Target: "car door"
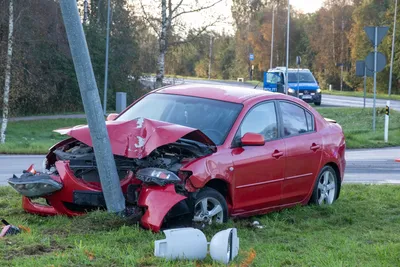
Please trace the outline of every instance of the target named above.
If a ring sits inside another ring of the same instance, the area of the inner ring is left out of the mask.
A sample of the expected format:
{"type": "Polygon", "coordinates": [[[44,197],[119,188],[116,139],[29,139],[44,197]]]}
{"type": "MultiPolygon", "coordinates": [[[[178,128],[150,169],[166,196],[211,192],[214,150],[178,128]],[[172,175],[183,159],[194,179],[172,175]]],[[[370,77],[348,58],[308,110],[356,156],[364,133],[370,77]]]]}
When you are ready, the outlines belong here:
{"type": "Polygon", "coordinates": [[[269,101],[257,105],[250,110],[244,118],[234,140],[239,140],[247,133],[253,133],[262,134],[266,141],[264,145],[260,146],[237,146],[232,149],[232,154],[234,170],[234,196],[233,200],[234,206],[234,213],[243,213],[262,209],[279,205],[281,196],[282,183],[284,178],[285,156],[285,146],[283,141],[279,139],[279,129],[278,125],[276,103],[273,101],[269,101]]]}
{"type": "Polygon", "coordinates": [[[305,199],[313,187],[315,178],[318,174],[322,153],[322,139],[319,133],[315,131],[314,118],[310,112],[293,102],[289,101],[279,101],[279,106],[282,128],[281,132],[286,149],[286,159],[285,178],[283,182],[282,195],[282,204],[288,204],[301,202],[305,199]]]}

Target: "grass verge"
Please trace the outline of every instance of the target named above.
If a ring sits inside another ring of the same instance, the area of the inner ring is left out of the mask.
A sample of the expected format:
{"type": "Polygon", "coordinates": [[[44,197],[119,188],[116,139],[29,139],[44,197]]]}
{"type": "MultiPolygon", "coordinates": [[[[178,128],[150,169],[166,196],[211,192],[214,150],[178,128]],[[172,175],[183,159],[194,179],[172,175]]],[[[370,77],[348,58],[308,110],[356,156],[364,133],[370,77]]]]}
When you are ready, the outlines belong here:
{"type": "Polygon", "coordinates": [[[318,112],[325,117],[336,120],[343,128],[346,139],[347,148],[378,148],[392,146],[400,146],[400,113],[393,110],[391,110],[389,128],[389,143],[384,143],[384,126],[385,114],[383,108],[377,108],[376,126],[376,132],[372,132],[372,119],[373,111],[372,109],[352,108],[317,108],[318,112]]]}
{"type": "MultiPolygon", "coordinates": [[[[334,91],[324,90],[323,89],[322,94],[331,95],[349,96],[358,97],[363,97],[364,95],[364,93],[363,92],[355,91],[334,91]]],[[[400,100],[400,95],[393,95],[393,93],[390,97],[386,94],[378,93],[377,95],[377,99],[397,100],[400,100]]],[[[366,96],[368,98],[373,98],[373,93],[367,93],[366,96]]]]}
{"type": "MultiPolygon", "coordinates": [[[[234,221],[229,221],[227,225],[217,226],[205,232],[209,241],[217,231],[230,227],[237,227],[240,243],[239,255],[230,266],[400,266],[400,234],[398,228],[400,221],[400,186],[368,185],[344,185],[339,199],[334,205],[325,207],[308,206],[295,208],[256,217],[234,221]],[[253,220],[258,220],[265,228],[256,230],[250,226],[253,220]]],[[[75,218],[58,217],[41,217],[24,213],[20,206],[20,196],[9,187],[0,187],[0,200],[1,214],[12,224],[29,227],[31,231],[15,236],[10,236],[0,240],[0,266],[223,266],[211,261],[209,256],[203,261],[192,262],[186,261],[167,261],[153,257],[154,240],[165,238],[163,234],[155,234],[128,223],[118,217],[99,211],[75,218]]]]}
{"type": "Polygon", "coordinates": [[[7,127],[6,140],[6,144],[0,144],[0,153],[5,154],[40,154],[47,153],[48,149],[58,141],[65,139],[66,137],[52,131],[55,129],[82,124],[86,124],[86,119],[58,119],[56,120],[47,120],[27,121],[9,122],[7,127]]]}

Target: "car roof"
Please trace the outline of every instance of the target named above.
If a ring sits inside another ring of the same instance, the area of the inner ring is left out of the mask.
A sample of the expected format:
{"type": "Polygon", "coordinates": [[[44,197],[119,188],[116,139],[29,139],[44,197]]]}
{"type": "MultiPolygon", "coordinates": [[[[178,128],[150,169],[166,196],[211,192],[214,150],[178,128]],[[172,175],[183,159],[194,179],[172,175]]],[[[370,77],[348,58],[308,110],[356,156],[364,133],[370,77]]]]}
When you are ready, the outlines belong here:
{"type": "MultiPolygon", "coordinates": [[[[311,73],[310,69],[306,69],[300,68],[301,69],[294,68],[290,68],[289,67],[288,72],[298,72],[296,71],[303,72],[309,72],[311,73]]],[[[280,67],[277,68],[269,69],[268,72],[285,72],[286,70],[286,68],[278,68],[280,67]]]]}
{"type": "Polygon", "coordinates": [[[272,97],[277,94],[265,90],[257,89],[247,88],[239,86],[215,85],[203,84],[183,84],[185,85],[168,86],[155,91],[155,93],[168,94],[180,95],[211,99],[229,102],[238,103],[242,103],[248,99],[260,96],[270,96],[272,97]]]}

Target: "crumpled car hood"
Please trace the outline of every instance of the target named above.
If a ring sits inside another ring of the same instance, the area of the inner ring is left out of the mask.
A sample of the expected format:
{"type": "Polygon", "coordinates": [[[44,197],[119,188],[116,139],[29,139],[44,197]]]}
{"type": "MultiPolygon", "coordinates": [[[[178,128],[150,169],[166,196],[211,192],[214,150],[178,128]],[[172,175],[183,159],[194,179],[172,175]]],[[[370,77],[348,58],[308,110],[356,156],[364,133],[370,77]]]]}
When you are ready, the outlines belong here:
{"type": "MultiPolygon", "coordinates": [[[[164,145],[175,142],[184,137],[186,139],[196,141],[211,146],[215,146],[212,140],[199,130],[192,128],[174,124],[153,120],[141,118],[129,121],[107,121],[106,124],[111,144],[113,154],[131,158],[143,158],[149,155],[155,149],[164,145]]],[[[72,137],[90,146],[93,146],[88,125],[78,126],[68,128],[64,128],[53,131],[55,132],[72,137]]]]}

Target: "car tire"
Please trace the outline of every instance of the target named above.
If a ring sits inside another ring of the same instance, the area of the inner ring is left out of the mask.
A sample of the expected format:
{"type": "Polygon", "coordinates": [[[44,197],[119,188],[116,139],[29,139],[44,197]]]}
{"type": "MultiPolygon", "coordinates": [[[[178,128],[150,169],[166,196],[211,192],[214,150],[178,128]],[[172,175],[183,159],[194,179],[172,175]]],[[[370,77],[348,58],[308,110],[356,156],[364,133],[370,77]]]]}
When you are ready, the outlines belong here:
{"type": "Polygon", "coordinates": [[[324,166],[321,170],[315,183],[312,195],[309,202],[311,204],[315,204],[320,206],[323,205],[331,205],[337,198],[339,190],[339,185],[338,178],[335,171],[332,167],[328,166],[324,166]]]}
{"type": "Polygon", "coordinates": [[[317,102],[315,102],[313,103],[317,106],[320,106],[321,105],[321,101],[317,102]]]}
{"type": "Polygon", "coordinates": [[[194,212],[193,223],[196,228],[202,229],[209,225],[216,224],[226,223],[228,220],[228,208],[227,203],[223,195],[213,188],[206,187],[199,191],[194,198],[194,212]]]}

